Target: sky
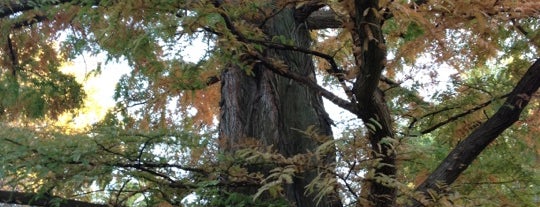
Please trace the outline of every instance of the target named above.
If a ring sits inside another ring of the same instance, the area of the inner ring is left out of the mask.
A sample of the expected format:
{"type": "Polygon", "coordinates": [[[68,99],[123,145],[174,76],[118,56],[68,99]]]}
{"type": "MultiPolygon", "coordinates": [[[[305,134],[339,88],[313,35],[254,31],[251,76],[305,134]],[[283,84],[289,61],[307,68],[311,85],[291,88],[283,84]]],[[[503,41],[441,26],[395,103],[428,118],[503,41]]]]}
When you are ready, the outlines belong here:
{"type": "Polygon", "coordinates": [[[113,63],[103,64],[100,61],[105,59],[105,55],[99,55],[95,56],[87,55],[81,55],[71,62],[65,64],[61,69],[62,72],[74,75],[79,83],[83,84],[87,97],[84,106],[74,118],[72,114],[65,114],[59,117],[59,125],[67,125],[75,129],[82,129],[101,120],[105,115],[108,109],[112,108],[115,104],[113,98],[115,87],[121,76],[130,72],[129,66],[125,63],[113,63]],[[102,64],[102,73],[97,74],[90,73],[101,64],[102,64]]]}
{"type": "MultiPolygon", "coordinates": [[[[76,130],[85,128],[101,120],[106,114],[108,110],[115,106],[115,102],[113,98],[116,86],[122,75],[129,74],[131,70],[127,63],[122,61],[116,62],[112,62],[105,64],[106,54],[95,55],[83,54],[78,57],[74,60],[65,64],[61,69],[62,72],[74,75],[78,82],[82,84],[87,95],[84,106],[75,116],[72,114],[64,114],[60,116],[57,125],[62,126],[68,126],[76,130]],[[101,68],[101,73],[97,74],[92,73],[99,65],[101,68]]],[[[194,40],[191,43],[193,44],[182,47],[180,54],[185,60],[195,62],[203,56],[208,46],[201,39],[200,41],[194,40]]]]}
{"type": "MultiPolygon", "coordinates": [[[[131,69],[125,62],[111,62],[106,64],[101,62],[106,59],[105,54],[94,55],[84,54],[78,57],[74,60],[64,65],[61,70],[66,73],[74,75],[79,82],[83,84],[87,97],[83,109],[78,112],[75,117],[71,114],[65,114],[59,118],[59,125],[67,125],[75,129],[83,129],[101,120],[105,115],[115,104],[113,97],[116,85],[122,75],[130,73],[131,69]],[[97,74],[91,72],[98,67],[99,64],[101,68],[101,73],[97,74]]],[[[360,125],[355,115],[348,112],[327,100],[323,98],[326,111],[332,120],[339,121],[343,121],[333,126],[334,135],[338,138],[345,126],[343,124],[348,123],[349,126],[360,125]]],[[[208,46],[202,41],[193,40],[190,45],[185,45],[182,49],[181,56],[187,61],[195,62],[203,56],[208,46]]],[[[434,92],[430,90],[440,89],[447,87],[450,81],[450,75],[455,74],[456,71],[447,66],[444,66],[439,69],[437,78],[438,86],[419,91],[421,96],[428,97],[434,92]]],[[[328,90],[343,98],[348,99],[341,87],[333,87],[328,90]]],[[[431,82],[429,74],[416,74],[416,80],[423,82],[431,82]]],[[[414,84],[409,80],[402,83],[406,87],[410,87],[414,84]]],[[[426,62],[429,60],[419,60],[419,62],[426,62]]],[[[399,74],[396,81],[400,82],[399,74]]]]}

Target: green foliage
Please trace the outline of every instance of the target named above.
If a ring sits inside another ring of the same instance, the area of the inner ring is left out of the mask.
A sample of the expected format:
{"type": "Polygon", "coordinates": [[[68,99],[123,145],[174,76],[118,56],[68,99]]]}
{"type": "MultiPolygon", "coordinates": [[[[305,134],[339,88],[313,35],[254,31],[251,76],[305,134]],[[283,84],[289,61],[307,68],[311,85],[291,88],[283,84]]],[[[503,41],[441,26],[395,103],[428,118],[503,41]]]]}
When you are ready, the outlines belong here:
{"type": "Polygon", "coordinates": [[[419,37],[423,36],[425,32],[424,31],[418,24],[412,23],[410,24],[409,24],[406,31],[403,35],[403,39],[406,41],[411,41],[419,37]]]}
{"type": "Polygon", "coordinates": [[[270,199],[262,201],[260,200],[255,200],[250,196],[241,193],[229,192],[222,189],[214,189],[206,187],[197,192],[198,197],[192,202],[185,205],[194,207],[199,206],[227,206],[250,207],[286,207],[290,206],[286,200],[277,198],[278,199],[270,199]]]}
{"type": "MultiPolygon", "coordinates": [[[[86,0],[57,5],[57,0],[23,1],[35,9],[12,14],[0,19],[0,154],[0,188],[77,198],[82,200],[128,206],[185,205],[192,206],[292,206],[283,196],[284,189],[307,171],[318,171],[302,194],[313,195],[319,204],[330,194],[338,191],[345,205],[362,205],[366,197],[365,181],[373,181],[398,188],[401,203],[407,202],[413,191],[451,150],[473,130],[492,116],[539,52],[540,34],[538,14],[513,1],[505,1],[496,7],[476,1],[429,1],[420,5],[409,5],[409,1],[382,1],[385,20],[382,29],[385,41],[377,43],[388,52],[384,76],[396,82],[382,81],[377,85],[384,91],[395,124],[390,127],[396,137],[383,138],[376,146],[368,141],[369,135],[385,127],[375,117],[363,124],[358,118],[335,120],[339,131],[334,138],[320,135],[314,127],[294,130],[318,144],[314,150],[288,157],[276,152],[276,146],[264,146],[253,140],[233,152],[220,151],[221,136],[215,125],[220,118],[220,84],[209,85],[208,79],[219,77],[221,72],[231,66],[238,66],[256,82],[258,77],[253,67],[263,70],[277,65],[282,72],[301,65],[272,57],[267,63],[254,56],[289,50],[310,50],[325,53],[336,61],[345,79],[342,86],[331,73],[319,73],[327,87],[337,90],[349,89],[360,71],[355,54],[367,49],[353,46],[352,32],[356,30],[350,21],[353,8],[349,1],[328,1],[324,11],[333,11],[347,19],[336,29],[314,32],[310,48],[286,48],[298,43],[292,38],[300,28],[270,34],[264,30],[279,12],[303,6],[304,1],[241,1],[216,7],[213,1],[134,0],[130,1],[86,0]],[[125,61],[133,70],[119,80],[114,96],[117,105],[97,124],[85,130],[75,132],[52,126],[52,120],[67,112],[77,113],[87,94],[73,76],[64,74],[58,69],[63,63],[82,55],[106,54],[105,64],[115,61],[125,61]],[[382,145],[396,153],[398,173],[395,177],[374,173],[374,168],[385,167],[380,159],[373,159],[376,149],[382,145]],[[201,44],[204,51],[199,60],[187,59],[201,44]],[[442,70],[453,70],[453,74],[441,81],[442,70]],[[253,186],[258,190],[241,192],[243,186],[253,186]],[[506,8],[512,14],[492,8],[506,8]],[[183,200],[190,197],[197,198],[191,201],[183,200]]],[[[535,95],[521,120],[490,145],[457,182],[447,187],[452,191],[448,194],[435,195],[440,205],[479,206],[513,205],[518,206],[537,206],[539,190],[538,166],[539,103],[535,95]]],[[[322,70],[329,68],[326,60],[316,56],[317,67],[322,70]]],[[[277,86],[266,83],[256,83],[277,94],[277,86]]],[[[238,93],[249,95],[255,88],[243,88],[238,93]]],[[[286,57],[292,60],[300,56],[298,51],[286,57]]],[[[279,19],[289,25],[294,19],[279,19]]],[[[318,118],[331,122],[324,114],[318,118]]],[[[240,108],[248,113],[258,110],[240,108]]],[[[9,11],[0,3],[3,12],[9,11]]],[[[264,94],[254,94],[262,99],[264,94]]]]}
{"type": "Polygon", "coordinates": [[[51,70],[47,77],[36,76],[32,74],[22,73],[18,78],[8,75],[4,75],[0,76],[0,97],[2,100],[0,107],[7,111],[8,116],[0,116],[2,118],[10,120],[27,117],[30,118],[38,118],[46,116],[54,118],[65,112],[74,110],[81,107],[86,96],[81,84],[77,82],[73,76],[64,74],[53,69],[51,70]]]}

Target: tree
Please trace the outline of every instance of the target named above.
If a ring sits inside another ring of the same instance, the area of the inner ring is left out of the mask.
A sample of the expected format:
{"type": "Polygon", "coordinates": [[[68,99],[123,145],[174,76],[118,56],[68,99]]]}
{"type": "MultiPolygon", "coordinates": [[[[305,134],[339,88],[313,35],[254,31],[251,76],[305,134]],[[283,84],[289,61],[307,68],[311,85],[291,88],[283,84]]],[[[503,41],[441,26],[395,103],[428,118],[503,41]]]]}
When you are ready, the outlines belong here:
{"type": "MultiPolygon", "coordinates": [[[[314,91],[298,83],[291,83],[289,79],[275,74],[267,67],[275,67],[269,62],[263,62],[252,66],[252,75],[247,74],[239,67],[233,65],[222,72],[221,101],[220,139],[225,143],[224,149],[229,150],[239,149],[245,141],[244,139],[254,138],[264,146],[274,146],[278,153],[288,157],[316,150],[318,143],[301,132],[310,127],[315,127],[318,133],[324,136],[331,136],[330,120],[324,109],[321,96],[314,91]]],[[[310,43],[309,32],[305,26],[304,19],[295,19],[295,11],[291,8],[284,8],[281,12],[277,13],[262,26],[264,34],[289,40],[294,40],[294,46],[308,48],[310,43]]],[[[266,60],[274,59],[282,61],[288,65],[286,69],[308,78],[307,80],[315,82],[315,70],[313,61],[308,54],[293,51],[270,49],[261,51],[266,60]]],[[[306,187],[318,174],[318,170],[306,170],[302,173],[296,173],[295,177],[289,180],[284,190],[287,199],[299,206],[316,206],[317,204],[314,194],[308,195],[304,193],[306,187]]],[[[332,197],[324,198],[322,206],[341,206],[337,194],[332,197]]],[[[245,38],[231,23],[229,26],[231,31],[238,34],[236,38],[245,38]]],[[[254,171],[270,170],[273,168],[261,168],[255,167],[254,171]]],[[[235,6],[215,3],[216,7],[222,7],[235,6]]],[[[231,21],[228,15],[223,15],[224,21],[231,21]]],[[[254,188],[247,192],[256,193],[258,189],[254,188]]],[[[334,156],[327,160],[331,162],[334,156]]]]}
{"type": "Polygon", "coordinates": [[[19,199],[2,198],[3,202],[48,205],[54,200],[62,206],[61,197],[70,198],[94,190],[93,196],[79,196],[86,206],[100,200],[114,206],[137,205],[180,205],[189,194],[196,197],[195,205],[222,206],[290,205],[305,206],[401,206],[491,204],[473,196],[485,194],[480,183],[493,184],[498,204],[536,205],[534,198],[537,166],[538,142],[534,138],[540,130],[537,126],[538,101],[534,99],[540,83],[540,60],[536,60],[540,43],[539,22],[540,4],[535,1],[319,1],[245,1],[241,0],[223,1],[131,1],[85,0],[35,1],[25,0],[0,3],[0,23],[2,27],[2,96],[3,143],[2,178],[19,199]],[[89,131],[72,134],[41,126],[44,121],[81,106],[85,94],[72,77],[58,72],[59,63],[83,54],[96,54],[106,52],[108,62],[124,60],[133,68],[132,74],[122,78],[116,90],[117,107],[89,131]],[[322,104],[322,97],[356,117],[353,126],[336,120],[345,131],[332,137],[332,122],[322,104]],[[198,61],[185,60],[180,51],[192,41],[207,41],[206,54],[198,61]],[[447,88],[436,84],[444,70],[452,71],[447,88]],[[324,84],[338,89],[330,90],[317,83],[317,76],[322,77],[324,84]],[[515,165],[501,170],[502,164],[516,158],[515,165]],[[519,199],[509,200],[508,195],[517,192],[534,192],[518,194],[519,199]],[[35,123],[25,126],[14,124],[13,120],[35,123]],[[458,179],[467,168],[470,173],[458,179]],[[346,96],[335,95],[341,89],[346,96]]]}

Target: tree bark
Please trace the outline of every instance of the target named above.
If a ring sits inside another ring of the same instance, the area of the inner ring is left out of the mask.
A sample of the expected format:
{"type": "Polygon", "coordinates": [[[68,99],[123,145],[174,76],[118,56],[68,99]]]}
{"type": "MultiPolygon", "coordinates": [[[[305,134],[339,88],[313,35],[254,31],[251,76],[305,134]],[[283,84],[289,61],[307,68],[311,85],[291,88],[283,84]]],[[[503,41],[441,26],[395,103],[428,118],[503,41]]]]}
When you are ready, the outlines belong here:
{"type": "Polygon", "coordinates": [[[521,113],[528,103],[533,94],[537,91],[540,86],[540,59],[537,59],[535,63],[531,66],[510,94],[505,102],[494,115],[476,129],[463,141],[459,143],[430,175],[426,180],[417,187],[416,191],[421,193],[424,198],[414,198],[411,206],[425,206],[420,200],[428,203],[434,201],[429,197],[430,193],[445,194],[445,187],[453,183],[463,171],[465,171],[468,167],[488,145],[496,139],[502,132],[508,128],[519,119],[521,113]]]}
{"type": "MultiPolygon", "coordinates": [[[[253,68],[254,75],[250,76],[237,67],[229,67],[222,73],[222,91],[220,131],[220,138],[224,148],[231,150],[242,147],[243,139],[253,138],[266,146],[272,146],[280,153],[287,157],[316,150],[318,143],[297,130],[305,130],[309,127],[315,126],[321,135],[332,136],[329,118],[324,109],[321,96],[309,88],[292,80],[275,74],[260,63],[253,68]]],[[[266,23],[265,32],[270,36],[283,36],[294,41],[298,47],[308,48],[310,44],[309,34],[305,23],[296,21],[294,17],[294,9],[286,8],[276,15],[266,23]]],[[[296,175],[292,184],[285,186],[285,196],[290,202],[299,207],[324,206],[342,206],[337,195],[324,197],[318,206],[314,195],[305,193],[305,187],[319,174],[315,169],[309,171],[296,175]]],[[[288,65],[290,70],[309,78],[315,81],[314,63],[311,56],[299,52],[267,50],[266,56],[281,60],[288,65]]],[[[331,160],[335,156],[329,156],[331,160]]]]}
{"type": "Polygon", "coordinates": [[[396,176],[396,170],[395,163],[396,155],[393,149],[392,143],[382,141],[385,139],[394,139],[394,132],[392,120],[383,92],[378,88],[378,84],[383,70],[384,70],[386,58],[386,49],[385,40],[381,28],[384,21],[383,17],[380,12],[379,1],[373,0],[355,0],[355,10],[350,14],[351,20],[354,24],[354,29],[351,30],[351,35],[353,39],[353,54],[359,71],[353,86],[353,92],[357,101],[357,107],[361,113],[356,114],[362,120],[369,130],[368,134],[371,150],[370,157],[377,162],[371,174],[375,177],[368,177],[363,185],[362,197],[369,202],[364,205],[381,207],[386,206],[395,206],[397,191],[393,183],[396,176]]]}

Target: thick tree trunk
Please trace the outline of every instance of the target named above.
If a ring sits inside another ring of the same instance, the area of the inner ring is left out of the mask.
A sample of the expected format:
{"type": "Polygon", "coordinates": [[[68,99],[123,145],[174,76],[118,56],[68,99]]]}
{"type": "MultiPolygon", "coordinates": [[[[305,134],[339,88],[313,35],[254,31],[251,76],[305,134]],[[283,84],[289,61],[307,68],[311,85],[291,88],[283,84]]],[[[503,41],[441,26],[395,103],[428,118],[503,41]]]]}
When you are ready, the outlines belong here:
{"type": "MultiPolygon", "coordinates": [[[[230,150],[242,147],[243,139],[248,138],[257,139],[260,143],[268,146],[272,145],[278,152],[288,157],[301,153],[312,151],[317,147],[317,142],[297,130],[306,130],[309,126],[315,126],[322,135],[331,136],[330,122],[324,109],[321,96],[306,87],[292,80],[277,75],[260,65],[253,67],[254,76],[250,76],[236,67],[230,67],[222,73],[222,92],[220,134],[223,147],[230,150]]],[[[307,48],[310,44],[309,33],[304,23],[295,21],[293,9],[285,9],[271,19],[266,23],[265,32],[271,36],[280,35],[295,41],[296,46],[307,48]]],[[[316,205],[316,200],[313,195],[306,195],[304,187],[319,174],[315,169],[295,176],[293,184],[285,186],[285,195],[290,202],[299,207],[326,206],[342,206],[337,196],[322,199],[320,205],[316,205]]],[[[314,64],[310,56],[302,53],[286,51],[269,51],[266,56],[281,60],[288,65],[291,70],[315,80],[314,64]]]]}

